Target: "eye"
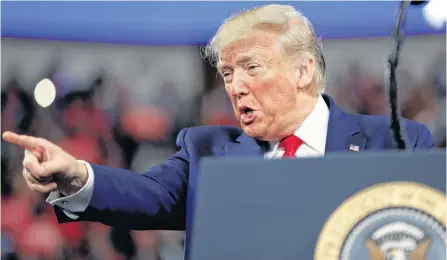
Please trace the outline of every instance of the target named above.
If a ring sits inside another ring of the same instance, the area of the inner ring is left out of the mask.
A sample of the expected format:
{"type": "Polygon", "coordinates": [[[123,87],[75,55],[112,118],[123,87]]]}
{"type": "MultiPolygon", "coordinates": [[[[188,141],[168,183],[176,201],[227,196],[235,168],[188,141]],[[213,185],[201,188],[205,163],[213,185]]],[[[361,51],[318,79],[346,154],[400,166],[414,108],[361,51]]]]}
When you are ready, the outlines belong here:
{"type": "Polygon", "coordinates": [[[226,70],[228,71],[223,71],[221,74],[221,75],[225,82],[227,82],[231,81],[232,75],[231,71],[230,71],[226,70]]]}
{"type": "Polygon", "coordinates": [[[221,76],[226,77],[230,75],[230,72],[226,71],[221,74],[223,75],[221,76]]]}
{"type": "Polygon", "coordinates": [[[254,64],[250,64],[248,67],[248,70],[253,70],[257,68],[258,67],[260,66],[254,64]]]}

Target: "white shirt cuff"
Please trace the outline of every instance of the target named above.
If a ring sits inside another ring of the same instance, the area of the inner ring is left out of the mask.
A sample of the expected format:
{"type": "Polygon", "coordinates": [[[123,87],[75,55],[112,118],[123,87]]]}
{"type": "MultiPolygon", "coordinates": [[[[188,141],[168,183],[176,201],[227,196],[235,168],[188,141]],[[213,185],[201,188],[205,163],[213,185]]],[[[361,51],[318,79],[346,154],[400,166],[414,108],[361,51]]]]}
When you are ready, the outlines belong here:
{"type": "Polygon", "coordinates": [[[93,170],[90,164],[84,161],[80,160],[79,161],[84,163],[87,169],[88,173],[88,177],[86,185],[77,192],[69,196],[63,197],[59,191],[52,191],[45,201],[53,206],[57,206],[61,207],[63,211],[70,219],[76,219],[80,216],[78,216],[72,212],[83,212],[88,206],[90,202],[91,198],[93,194],[94,182],[94,177],[93,170]]]}

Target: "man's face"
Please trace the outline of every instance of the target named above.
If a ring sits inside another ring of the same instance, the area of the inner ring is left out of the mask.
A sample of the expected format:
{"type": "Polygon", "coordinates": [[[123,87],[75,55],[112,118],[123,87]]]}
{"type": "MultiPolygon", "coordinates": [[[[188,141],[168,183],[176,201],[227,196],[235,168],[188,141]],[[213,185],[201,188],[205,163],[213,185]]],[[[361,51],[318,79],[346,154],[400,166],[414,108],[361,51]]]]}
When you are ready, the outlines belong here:
{"type": "Polygon", "coordinates": [[[280,48],[277,36],[264,34],[251,36],[231,43],[222,49],[218,66],[219,71],[224,80],[226,91],[232,103],[235,115],[245,133],[254,138],[267,141],[277,140],[283,137],[284,132],[294,131],[294,112],[297,108],[297,96],[298,90],[295,83],[293,70],[280,48]]]}

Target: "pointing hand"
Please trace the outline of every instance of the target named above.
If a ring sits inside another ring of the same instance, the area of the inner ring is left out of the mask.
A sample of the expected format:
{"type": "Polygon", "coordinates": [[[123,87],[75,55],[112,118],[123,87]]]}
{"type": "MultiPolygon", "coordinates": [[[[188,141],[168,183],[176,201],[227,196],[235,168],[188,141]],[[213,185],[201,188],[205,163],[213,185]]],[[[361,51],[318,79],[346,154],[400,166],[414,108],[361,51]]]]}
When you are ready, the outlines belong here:
{"type": "Polygon", "coordinates": [[[23,163],[23,174],[28,186],[31,190],[46,193],[51,191],[58,190],[64,195],[67,196],[77,192],[86,184],[88,177],[88,172],[83,162],[82,163],[59,147],[46,139],[23,135],[19,135],[8,131],[3,133],[3,139],[8,142],[24,149],[25,153],[23,163]]]}

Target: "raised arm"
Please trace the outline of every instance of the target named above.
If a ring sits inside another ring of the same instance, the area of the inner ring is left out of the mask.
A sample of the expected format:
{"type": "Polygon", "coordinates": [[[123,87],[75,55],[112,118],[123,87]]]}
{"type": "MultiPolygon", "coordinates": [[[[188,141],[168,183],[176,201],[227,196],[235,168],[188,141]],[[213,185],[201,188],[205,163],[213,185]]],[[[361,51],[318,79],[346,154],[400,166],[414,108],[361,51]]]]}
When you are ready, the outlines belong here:
{"type": "Polygon", "coordinates": [[[185,226],[186,197],[188,180],[189,156],[183,141],[188,129],[183,129],[177,139],[178,152],[161,164],[150,169],[144,173],[135,173],[127,170],[92,164],[77,160],[54,144],[44,139],[27,136],[23,136],[8,132],[3,135],[4,139],[25,149],[24,168],[24,176],[30,189],[41,192],[52,191],[47,201],[54,206],[59,222],[82,221],[91,221],[100,222],[108,225],[131,229],[183,230],[185,226]]]}

